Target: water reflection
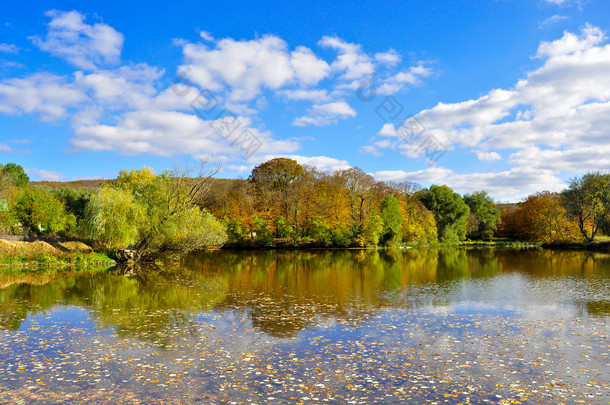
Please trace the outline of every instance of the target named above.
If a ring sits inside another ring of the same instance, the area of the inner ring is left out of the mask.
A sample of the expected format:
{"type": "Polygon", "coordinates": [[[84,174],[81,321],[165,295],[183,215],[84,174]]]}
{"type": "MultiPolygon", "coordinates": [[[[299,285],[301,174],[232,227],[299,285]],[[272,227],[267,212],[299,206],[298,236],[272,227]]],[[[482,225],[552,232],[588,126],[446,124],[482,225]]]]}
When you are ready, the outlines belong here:
{"type": "Polygon", "coordinates": [[[99,326],[115,328],[119,334],[165,345],[182,335],[192,336],[199,332],[192,324],[202,311],[235,311],[251,319],[252,325],[275,337],[292,337],[321,317],[354,323],[389,308],[413,311],[436,311],[503,314],[530,317],[609,316],[610,255],[582,252],[561,252],[537,250],[444,249],[440,250],[364,251],[215,251],[189,256],[180,263],[137,269],[115,268],[107,272],[54,275],[0,275],[0,326],[16,331],[27,317],[58,305],[68,305],[86,308],[99,326]]]}

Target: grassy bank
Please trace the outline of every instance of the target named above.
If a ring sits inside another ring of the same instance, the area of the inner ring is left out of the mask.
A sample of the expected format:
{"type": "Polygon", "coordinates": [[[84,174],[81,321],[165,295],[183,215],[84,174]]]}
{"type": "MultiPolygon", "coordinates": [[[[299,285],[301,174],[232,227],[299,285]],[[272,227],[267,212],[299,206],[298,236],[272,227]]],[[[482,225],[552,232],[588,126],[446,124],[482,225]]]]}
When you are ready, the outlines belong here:
{"type": "Polygon", "coordinates": [[[99,251],[95,251],[89,246],[81,242],[52,242],[36,241],[32,242],[14,241],[9,241],[0,239],[0,269],[3,271],[12,271],[15,269],[43,269],[57,267],[77,266],[80,267],[109,265],[115,263],[112,253],[99,251]]]}

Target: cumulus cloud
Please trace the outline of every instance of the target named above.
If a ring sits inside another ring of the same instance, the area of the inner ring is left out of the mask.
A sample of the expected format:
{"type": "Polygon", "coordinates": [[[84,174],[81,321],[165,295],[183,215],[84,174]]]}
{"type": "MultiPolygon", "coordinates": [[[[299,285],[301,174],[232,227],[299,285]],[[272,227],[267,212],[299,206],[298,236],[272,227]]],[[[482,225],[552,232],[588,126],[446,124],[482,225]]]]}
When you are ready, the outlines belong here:
{"type": "Polygon", "coordinates": [[[23,78],[14,78],[2,80],[0,84],[0,112],[12,114],[39,114],[43,120],[55,120],[66,116],[68,108],[76,105],[86,99],[86,94],[72,83],[67,82],[64,77],[40,73],[23,78]]]}
{"type": "Polygon", "coordinates": [[[88,74],[84,74],[81,72],[75,72],[75,83],[84,89],[89,90],[96,102],[105,104],[115,109],[123,108],[127,107],[132,108],[149,108],[153,98],[158,93],[155,84],[163,75],[164,71],[145,64],[136,64],[138,65],[124,66],[114,70],[101,70],[88,74]]]}
{"type": "Polygon", "coordinates": [[[490,162],[502,160],[502,158],[500,154],[496,152],[482,151],[477,151],[473,152],[476,154],[478,160],[485,162],[490,162]]]}
{"type": "Polygon", "coordinates": [[[380,94],[384,94],[388,95],[397,93],[403,89],[407,85],[417,85],[421,83],[423,78],[427,78],[433,74],[432,69],[426,66],[424,62],[419,62],[418,64],[409,68],[409,69],[390,76],[382,80],[380,84],[377,88],[377,92],[380,94]]]}
{"type": "Polygon", "coordinates": [[[386,52],[376,53],[374,57],[377,62],[390,66],[394,66],[402,61],[401,55],[396,51],[394,49],[390,49],[390,50],[386,52]]]}
{"type": "Polygon", "coordinates": [[[275,35],[266,35],[258,39],[237,41],[231,38],[227,38],[217,41],[213,49],[203,44],[186,43],[182,46],[186,64],[183,69],[189,68],[189,78],[198,85],[206,89],[221,91],[226,85],[231,88],[231,98],[238,100],[249,100],[260,94],[263,89],[277,90],[290,83],[306,86],[315,85],[329,74],[330,66],[323,60],[319,58],[308,48],[300,46],[290,53],[285,41],[275,35]]]}
{"type": "Polygon", "coordinates": [[[457,193],[464,194],[484,190],[497,200],[516,202],[531,193],[543,190],[554,191],[559,191],[565,188],[565,183],[559,179],[554,171],[535,168],[514,168],[506,171],[494,172],[459,174],[445,167],[434,167],[413,172],[401,171],[381,171],[373,174],[376,179],[382,181],[411,181],[427,186],[434,184],[440,185],[445,184],[453,188],[457,193]]]}
{"type": "Polygon", "coordinates": [[[114,151],[127,155],[145,154],[168,157],[183,154],[194,155],[198,154],[229,155],[247,154],[248,151],[242,150],[242,145],[244,131],[255,138],[258,146],[256,150],[256,154],[291,152],[298,148],[299,144],[293,141],[274,140],[268,132],[261,132],[251,126],[251,120],[245,117],[237,117],[241,125],[233,132],[229,132],[237,126],[227,120],[227,118],[209,121],[205,121],[194,115],[173,111],[152,110],[127,113],[116,125],[98,125],[84,126],[77,129],[71,143],[74,150],[114,151]]]}
{"type": "Polygon", "coordinates": [[[48,24],[48,31],[45,37],[36,36],[30,37],[31,41],[42,50],[65,60],[79,68],[89,70],[94,70],[99,67],[110,65],[115,65],[119,62],[124,40],[123,35],[112,27],[104,23],[86,24],[84,15],[76,11],[67,12],[55,10],[50,10],[44,14],[52,20],[48,24]]]}
{"type": "Polygon", "coordinates": [[[514,153],[508,158],[509,163],[515,165],[559,172],[582,172],[584,168],[596,168],[602,170],[610,169],[610,144],[604,145],[587,146],[564,150],[559,150],[549,149],[543,150],[538,147],[530,147],[514,153]]]}
{"type": "MultiPolygon", "coordinates": [[[[347,42],[336,36],[324,36],[319,43],[321,46],[331,48],[337,51],[338,55],[335,61],[331,64],[331,68],[335,71],[342,72],[342,79],[349,80],[360,79],[375,72],[373,59],[363,51],[360,45],[347,42]]],[[[387,56],[384,58],[387,60],[387,56]]]]}
{"type": "Polygon", "coordinates": [[[296,118],[293,122],[293,125],[303,127],[312,125],[317,126],[322,126],[336,123],[341,120],[356,116],[356,112],[346,101],[339,101],[325,104],[316,104],[308,110],[308,115],[296,118]]]}
{"type": "MultiPolygon", "coordinates": [[[[599,28],[586,24],[578,34],[566,32],[558,40],[541,43],[535,56],[542,66],[528,74],[510,89],[493,89],[480,98],[456,103],[439,103],[435,107],[420,112],[415,116],[428,133],[448,148],[464,147],[478,151],[478,157],[498,159],[497,152],[488,153],[489,149],[499,150],[513,149],[520,150],[509,159],[509,163],[525,167],[540,166],[540,157],[530,152],[536,148],[545,150],[544,157],[560,152],[557,156],[577,156],[578,152],[594,145],[607,145],[610,131],[610,70],[610,45],[605,44],[606,38],[599,28]]],[[[603,168],[605,160],[582,159],[580,163],[573,161],[563,169],[557,164],[546,166],[559,170],[571,170],[582,172],[603,168]]],[[[387,123],[380,129],[379,136],[395,136],[395,129],[387,123]]],[[[408,145],[393,143],[387,147],[404,149],[408,145]]]]}

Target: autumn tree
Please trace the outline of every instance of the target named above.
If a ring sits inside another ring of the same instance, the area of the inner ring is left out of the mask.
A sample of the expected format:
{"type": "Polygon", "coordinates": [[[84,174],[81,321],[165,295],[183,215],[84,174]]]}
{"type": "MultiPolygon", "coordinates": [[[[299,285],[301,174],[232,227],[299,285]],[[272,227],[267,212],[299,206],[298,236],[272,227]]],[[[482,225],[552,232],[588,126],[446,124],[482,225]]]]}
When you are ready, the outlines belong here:
{"type": "Polygon", "coordinates": [[[506,224],[510,231],[509,236],[523,241],[549,243],[563,242],[575,242],[580,240],[578,226],[574,221],[569,221],[566,215],[566,211],[562,204],[562,199],[559,194],[546,191],[531,195],[520,205],[518,209],[512,211],[511,215],[506,217],[506,224]]]}
{"type": "Polygon", "coordinates": [[[401,209],[404,221],[402,228],[403,233],[402,238],[404,242],[419,243],[427,244],[437,242],[438,236],[436,221],[433,213],[429,210],[416,198],[408,198],[401,201],[401,209]]]}
{"type": "Polygon", "coordinates": [[[352,168],[348,169],[342,170],[336,174],[343,182],[343,184],[349,196],[352,216],[352,220],[362,225],[364,218],[365,202],[368,197],[368,192],[375,182],[374,178],[370,175],[365,173],[359,168],[352,168]]]}
{"type": "Polygon", "coordinates": [[[581,233],[587,242],[591,242],[595,237],[602,224],[607,221],[610,215],[610,174],[604,174],[597,172],[586,174],[580,178],[575,178],[570,181],[568,189],[562,193],[563,200],[563,204],[569,216],[577,222],[581,233]]]}
{"type": "Polygon", "coordinates": [[[281,212],[285,218],[294,218],[294,212],[291,212],[290,206],[289,189],[291,184],[303,173],[303,167],[294,160],[286,158],[276,158],[265,162],[257,166],[253,169],[249,178],[256,186],[259,193],[260,201],[261,205],[266,207],[266,211],[271,211],[273,203],[279,203],[281,206],[281,212]]]}

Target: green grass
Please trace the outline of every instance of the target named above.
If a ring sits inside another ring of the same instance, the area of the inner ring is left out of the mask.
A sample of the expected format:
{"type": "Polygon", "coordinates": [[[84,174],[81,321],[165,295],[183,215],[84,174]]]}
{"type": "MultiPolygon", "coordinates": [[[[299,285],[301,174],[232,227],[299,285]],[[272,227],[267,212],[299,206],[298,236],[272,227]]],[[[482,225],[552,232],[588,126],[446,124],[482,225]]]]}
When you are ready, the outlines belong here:
{"type": "Polygon", "coordinates": [[[82,253],[78,252],[67,256],[56,256],[44,253],[29,257],[23,254],[16,255],[0,254],[0,272],[5,273],[11,273],[29,271],[36,271],[45,273],[59,271],[64,268],[68,268],[72,270],[76,269],[80,270],[95,266],[102,266],[114,263],[114,259],[110,257],[109,252],[100,252],[82,253]]]}

